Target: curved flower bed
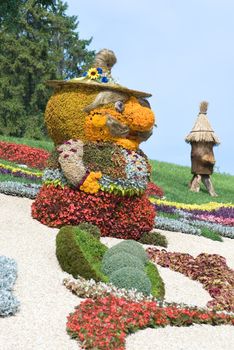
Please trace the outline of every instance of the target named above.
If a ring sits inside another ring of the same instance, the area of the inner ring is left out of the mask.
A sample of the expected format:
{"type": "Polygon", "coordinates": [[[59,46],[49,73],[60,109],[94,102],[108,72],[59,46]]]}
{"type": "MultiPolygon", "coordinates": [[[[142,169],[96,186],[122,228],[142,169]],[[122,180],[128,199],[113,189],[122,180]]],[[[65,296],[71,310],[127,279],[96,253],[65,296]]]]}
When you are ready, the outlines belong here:
{"type": "Polygon", "coordinates": [[[234,205],[230,203],[229,204],[210,202],[211,203],[197,205],[195,204],[188,204],[173,202],[166,201],[160,199],[150,198],[151,202],[153,203],[158,211],[169,213],[173,213],[178,211],[192,214],[194,220],[201,220],[213,223],[215,223],[227,226],[234,226],[234,205]]]}
{"type": "Polygon", "coordinates": [[[72,338],[76,338],[81,342],[83,349],[116,350],[125,350],[125,339],[128,334],[147,327],[164,327],[168,325],[179,326],[188,326],[194,324],[210,324],[214,325],[225,324],[234,324],[234,319],[233,315],[211,311],[202,310],[197,308],[182,308],[175,306],[161,307],[155,302],[146,301],[139,303],[110,295],[104,298],[99,298],[95,300],[88,299],[81,303],[76,309],[76,311],[68,316],[67,329],[72,338]]]}
{"type": "Polygon", "coordinates": [[[221,217],[214,214],[209,214],[205,213],[207,214],[202,214],[194,215],[194,218],[200,220],[208,221],[214,223],[216,223],[227,226],[234,226],[234,218],[230,217],[224,218],[226,217],[221,217]]]}
{"type": "Polygon", "coordinates": [[[42,173],[40,172],[33,172],[29,170],[23,169],[22,168],[4,164],[0,163],[0,173],[3,174],[8,174],[17,177],[22,177],[31,180],[37,181],[41,179],[42,177],[42,173]]]}
{"type": "Polygon", "coordinates": [[[160,217],[155,222],[155,227],[158,228],[171,231],[179,231],[186,233],[200,235],[202,228],[207,228],[215,233],[217,233],[222,236],[230,238],[234,238],[234,205],[230,204],[211,203],[198,205],[192,205],[181,203],[171,202],[150,197],[150,200],[154,205],[159,215],[162,213],[162,215],[171,216],[168,218],[158,216],[160,217]]]}
{"type": "Polygon", "coordinates": [[[158,205],[162,205],[190,211],[194,210],[205,211],[221,210],[221,208],[233,208],[234,210],[234,204],[230,203],[221,203],[213,202],[202,204],[190,204],[174,202],[161,199],[157,199],[151,198],[151,202],[152,202],[158,205]]]}
{"type": "Polygon", "coordinates": [[[167,252],[166,250],[160,250],[156,248],[148,248],[147,251],[150,259],[161,266],[170,268],[170,269],[181,273],[192,279],[200,282],[209,293],[214,300],[209,301],[207,305],[210,308],[217,310],[225,310],[234,312],[234,271],[227,266],[225,257],[215,254],[208,254],[204,253],[200,254],[195,258],[188,254],[167,252]]]}
{"type": "Polygon", "coordinates": [[[3,181],[5,182],[0,182],[0,193],[2,193],[8,195],[15,196],[24,197],[28,198],[33,199],[35,198],[39,191],[41,186],[38,184],[31,184],[21,183],[10,181],[3,181]]]}
{"type": "Polygon", "coordinates": [[[25,145],[18,144],[2,141],[0,141],[0,158],[6,160],[14,162],[19,163],[25,164],[31,167],[39,168],[40,169],[44,169],[46,165],[48,157],[49,157],[49,152],[45,151],[45,150],[32,147],[25,145]]]}

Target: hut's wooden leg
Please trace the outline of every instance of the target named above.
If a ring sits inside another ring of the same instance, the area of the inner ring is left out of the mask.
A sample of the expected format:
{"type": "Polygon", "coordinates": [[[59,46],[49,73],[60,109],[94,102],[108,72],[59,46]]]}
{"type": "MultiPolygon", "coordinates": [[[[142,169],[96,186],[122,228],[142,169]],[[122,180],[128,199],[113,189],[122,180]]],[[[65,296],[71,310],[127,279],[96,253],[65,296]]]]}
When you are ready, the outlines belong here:
{"type": "Polygon", "coordinates": [[[217,197],[217,195],[214,189],[214,187],[212,183],[209,175],[202,175],[202,181],[210,195],[213,197],[217,197]]]}
{"type": "Polygon", "coordinates": [[[190,183],[190,191],[195,192],[199,192],[200,188],[201,179],[201,175],[194,175],[190,183]]]}

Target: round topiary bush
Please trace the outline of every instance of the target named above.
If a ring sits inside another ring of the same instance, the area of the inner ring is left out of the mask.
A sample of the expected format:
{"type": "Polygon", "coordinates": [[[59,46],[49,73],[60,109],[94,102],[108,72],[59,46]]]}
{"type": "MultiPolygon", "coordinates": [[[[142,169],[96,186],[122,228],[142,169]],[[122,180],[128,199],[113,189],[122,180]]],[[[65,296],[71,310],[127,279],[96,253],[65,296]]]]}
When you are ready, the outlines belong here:
{"type": "Polygon", "coordinates": [[[140,243],[145,244],[159,246],[165,247],[166,248],[168,246],[168,242],[165,236],[158,232],[147,232],[143,234],[139,241],[140,243]]]}
{"type": "Polygon", "coordinates": [[[87,222],[83,222],[78,225],[79,229],[86,231],[93,235],[95,238],[100,239],[101,234],[100,230],[97,226],[87,222]]]}
{"type": "Polygon", "coordinates": [[[110,256],[102,261],[102,271],[105,275],[109,276],[115,271],[125,267],[134,267],[140,270],[144,271],[144,263],[137,257],[131,254],[127,253],[123,251],[110,256]]]}
{"type": "Polygon", "coordinates": [[[149,260],[145,251],[142,245],[139,243],[133,240],[125,240],[114,246],[108,250],[105,254],[102,260],[109,259],[112,255],[120,253],[125,252],[134,256],[141,260],[144,264],[146,264],[148,260],[149,260]]]}
{"type": "Polygon", "coordinates": [[[139,292],[141,292],[146,295],[149,295],[151,292],[151,283],[147,275],[142,271],[136,268],[130,267],[125,267],[113,272],[110,276],[110,280],[109,281],[117,287],[120,288],[131,289],[135,289],[139,292]]]}

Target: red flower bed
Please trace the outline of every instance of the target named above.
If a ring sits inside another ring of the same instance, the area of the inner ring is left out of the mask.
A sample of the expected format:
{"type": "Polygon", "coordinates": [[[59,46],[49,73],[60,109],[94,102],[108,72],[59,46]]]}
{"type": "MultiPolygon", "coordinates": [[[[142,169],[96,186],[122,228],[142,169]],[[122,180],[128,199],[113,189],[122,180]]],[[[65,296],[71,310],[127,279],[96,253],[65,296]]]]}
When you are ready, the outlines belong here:
{"type": "Polygon", "coordinates": [[[67,326],[67,330],[71,337],[76,338],[80,341],[83,349],[116,350],[124,350],[125,346],[125,339],[128,334],[147,327],[163,327],[167,325],[184,326],[188,326],[195,323],[200,324],[210,324],[214,325],[223,324],[234,324],[234,317],[223,313],[218,314],[212,311],[200,310],[196,308],[187,309],[185,308],[179,308],[175,306],[161,307],[155,302],[135,302],[111,296],[94,300],[88,299],[83,302],[77,307],[76,311],[68,316],[67,326]]]}
{"type": "Polygon", "coordinates": [[[49,156],[49,152],[44,150],[32,147],[25,145],[17,144],[1,141],[0,142],[0,158],[6,160],[18,163],[23,164],[40,169],[44,169],[46,167],[46,163],[49,156]]]}
{"type": "Polygon", "coordinates": [[[182,253],[172,253],[165,250],[159,250],[155,248],[148,248],[147,252],[151,260],[164,267],[168,267],[172,270],[179,272],[191,278],[191,279],[199,281],[214,299],[208,302],[207,306],[213,309],[221,310],[234,311],[234,271],[227,266],[225,258],[216,254],[209,254],[203,253],[194,258],[191,255],[182,253]]]}
{"type": "Polygon", "coordinates": [[[152,182],[149,182],[146,189],[145,194],[148,196],[155,196],[161,198],[164,196],[164,192],[163,189],[158,186],[152,182]]]}
{"type": "Polygon", "coordinates": [[[95,194],[87,194],[81,191],[72,189],[67,187],[63,188],[59,187],[55,188],[53,185],[47,186],[43,185],[35,201],[32,206],[32,216],[44,224],[51,227],[60,227],[64,225],[76,225],[84,221],[97,225],[100,228],[102,236],[110,236],[125,239],[133,239],[138,240],[144,232],[149,232],[153,227],[154,223],[155,211],[153,206],[146,196],[138,197],[126,197],[118,196],[100,191],[95,194]]]}

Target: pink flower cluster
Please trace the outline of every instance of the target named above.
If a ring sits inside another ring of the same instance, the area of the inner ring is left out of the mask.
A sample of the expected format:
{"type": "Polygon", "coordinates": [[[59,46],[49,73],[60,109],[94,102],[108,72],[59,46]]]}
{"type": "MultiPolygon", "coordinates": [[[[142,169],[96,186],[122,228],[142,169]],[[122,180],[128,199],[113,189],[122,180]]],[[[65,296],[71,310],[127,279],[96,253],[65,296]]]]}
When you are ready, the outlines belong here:
{"type": "Polygon", "coordinates": [[[228,226],[234,226],[234,218],[228,217],[221,217],[210,214],[199,214],[194,216],[195,219],[207,221],[223,225],[228,226]]]}

